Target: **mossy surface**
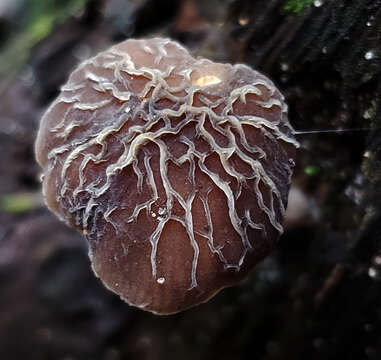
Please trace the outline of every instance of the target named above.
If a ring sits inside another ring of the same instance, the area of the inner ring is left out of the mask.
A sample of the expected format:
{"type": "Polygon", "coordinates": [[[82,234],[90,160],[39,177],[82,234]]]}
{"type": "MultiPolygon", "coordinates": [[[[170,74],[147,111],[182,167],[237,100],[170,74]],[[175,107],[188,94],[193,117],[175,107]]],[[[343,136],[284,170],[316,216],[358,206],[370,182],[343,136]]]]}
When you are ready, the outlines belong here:
{"type": "Polygon", "coordinates": [[[64,22],[69,17],[80,13],[88,0],[70,0],[66,1],[52,0],[40,0],[38,1],[28,1],[26,4],[26,10],[20,16],[20,21],[21,25],[16,33],[8,39],[8,40],[3,46],[0,57],[0,76],[5,76],[18,70],[26,61],[30,52],[30,49],[40,41],[50,34],[54,27],[64,22]]]}
{"type": "Polygon", "coordinates": [[[290,0],[284,5],[283,9],[285,12],[296,13],[296,14],[299,13],[305,9],[313,4],[313,0],[290,0]]]}

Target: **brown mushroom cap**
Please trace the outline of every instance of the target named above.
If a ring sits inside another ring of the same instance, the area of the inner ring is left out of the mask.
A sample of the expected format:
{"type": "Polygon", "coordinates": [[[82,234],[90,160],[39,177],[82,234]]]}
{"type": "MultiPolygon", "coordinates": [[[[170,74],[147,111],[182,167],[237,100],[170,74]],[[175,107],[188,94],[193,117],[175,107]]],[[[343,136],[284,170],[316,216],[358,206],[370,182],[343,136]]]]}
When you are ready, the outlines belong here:
{"type": "Polygon", "coordinates": [[[246,66],[215,63],[205,59],[195,59],[181,45],[167,39],[154,38],[147,40],[127,40],[84,62],[74,71],[58,97],[43,116],[36,144],[36,157],[44,172],[43,190],[47,206],[69,225],[83,232],[89,243],[93,269],[107,287],[118,294],[128,303],[158,314],[174,313],[206,301],[220,290],[237,282],[245,276],[250,269],[270,252],[282,232],[282,222],[287,200],[297,144],[287,117],[287,108],[280,93],[268,78],[246,66]]]}

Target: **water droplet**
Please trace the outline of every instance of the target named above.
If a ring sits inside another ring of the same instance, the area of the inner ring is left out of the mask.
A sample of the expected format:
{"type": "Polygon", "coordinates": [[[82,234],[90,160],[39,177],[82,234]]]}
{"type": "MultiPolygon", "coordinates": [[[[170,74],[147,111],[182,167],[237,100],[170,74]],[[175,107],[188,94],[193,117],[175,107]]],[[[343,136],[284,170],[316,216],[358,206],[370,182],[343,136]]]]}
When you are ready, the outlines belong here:
{"type": "Polygon", "coordinates": [[[321,0],[315,0],[314,2],[314,6],[316,7],[320,7],[325,3],[321,0]]]}
{"type": "Polygon", "coordinates": [[[160,277],[157,279],[157,283],[161,285],[164,284],[165,280],[165,278],[164,277],[160,277]]]}
{"type": "Polygon", "coordinates": [[[363,118],[366,119],[370,119],[371,117],[369,110],[366,110],[363,114],[363,118]]]}
{"type": "Polygon", "coordinates": [[[370,50],[371,51],[367,51],[364,56],[366,60],[371,60],[375,57],[375,53],[374,52],[370,50]]]}
{"type": "Polygon", "coordinates": [[[366,22],[366,26],[371,27],[373,24],[374,20],[374,16],[370,16],[369,20],[366,22]]]}
{"type": "Polygon", "coordinates": [[[375,268],[371,267],[368,269],[368,275],[373,278],[377,276],[377,270],[375,268]]]}
{"type": "Polygon", "coordinates": [[[245,16],[242,17],[241,16],[238,20],[238,22],[241,26],[245,26],[248,25],[249,21],[249,18],[245,16]]]}
{"type": "MultiPolygon", "coordinates": [[[[368,158],[370,158],[371,154],[371,152],[369,151],[365,151],[363,155],[363,157],[368,158]]],[[[381,256],[380,259],[381,260],[381,256]]],[[[381,261],[380,262],[381,265],[381,261]]]]}

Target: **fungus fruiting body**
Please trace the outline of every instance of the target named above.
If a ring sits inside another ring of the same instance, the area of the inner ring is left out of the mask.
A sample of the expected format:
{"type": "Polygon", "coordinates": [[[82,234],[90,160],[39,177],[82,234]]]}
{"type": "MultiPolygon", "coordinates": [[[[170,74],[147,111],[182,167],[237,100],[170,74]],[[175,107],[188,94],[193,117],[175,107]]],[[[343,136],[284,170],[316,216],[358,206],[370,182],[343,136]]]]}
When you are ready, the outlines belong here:
{"type": "Polygon", "coordinates": [[[221,289],[242,279],[252,267],[269,253],[282,232],[282,221],[286,205],[297,143],[287,117],[287,108],[280,93],[268,78],[244,65],[218,64],[205,59],[195,59],[181,45],[167,39],[156,38],[145,40],[127,40],[84,62],[73,72],[58,97],[43,116],[36,144],[36,157],[44,172],[43,191],[47,206],[61,219],[84,234],[88,241],[93,269],[107,287],[118,294],[128,303],[158,314],[174,313],[206,301],[221,289]]]}

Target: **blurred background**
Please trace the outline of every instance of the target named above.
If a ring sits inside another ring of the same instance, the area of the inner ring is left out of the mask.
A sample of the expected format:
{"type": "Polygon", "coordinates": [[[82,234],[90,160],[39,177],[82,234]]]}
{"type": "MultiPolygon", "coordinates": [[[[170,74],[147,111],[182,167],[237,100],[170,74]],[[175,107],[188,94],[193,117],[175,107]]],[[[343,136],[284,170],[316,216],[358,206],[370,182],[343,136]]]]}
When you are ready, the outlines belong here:
{"type": "Polygon", "coordinates": [[[0,359],[114,360],[123,359],[330,359],[381,359],[381,107],[381,1],[373,0],[0,0],[0,359]],[[245,63],[268,75],[283,92],[289,105],[289,115],[300,143],[286,221],[286,230],[275,252],[261,264],[239,285],[223,291],[206,304],[176,315],[159,317],[128,306],[102,286],[92,273],[87,255],[87,245],[81,236],[58,221],[44,206],[40,193],[40,171],[34,159],[33,145],[41,115],[54,98],[72,70],[78,63],[115,43],[131,37],[145,37],[166,36],[181,42],[196,56],[203,56],[220,62],[245,63]]]}

